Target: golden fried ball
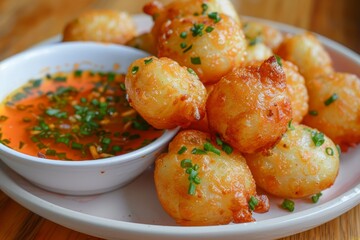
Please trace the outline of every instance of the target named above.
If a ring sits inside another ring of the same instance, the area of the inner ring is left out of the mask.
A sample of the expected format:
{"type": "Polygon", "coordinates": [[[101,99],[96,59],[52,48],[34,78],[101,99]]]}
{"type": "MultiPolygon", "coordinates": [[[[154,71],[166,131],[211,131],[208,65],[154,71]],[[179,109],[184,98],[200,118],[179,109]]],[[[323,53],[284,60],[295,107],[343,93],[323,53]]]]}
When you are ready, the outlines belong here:
{"type": "Polygon", "coordinates": [[[271,49],[274,50],[280,45],[284,38],[282,33],[277,29],[271,26],[259,22],[251,21],[246,21],[243,25],[243,30],[246,38],[250,45],[252,45],[258,43],[262,43],[264,44],[271,49]]]}
{"type": "Polygon", "coordinates": [[[323,132],[337,144],[341,146],[342,150],[346,151],[348,147],[353,146],[360,142],[360,80],[358,76],[352,74],[335,72],[334,74],[320,76],[307,82],[307,87],[309,95],[309,114],[305,116],[303,123],[305,124],[318,129],[323,132]]]}
{"type": "Polygon", "coordinates": [[[266,196],[257,196],[255,183],[244,158],[239,152],[235,151],[229,154],[225,153],[220,147],[210,140],[210,135],[199,131],[191,130],[179,132],[169,145],[169,151],[158,158],[155,162],[155,171],[154,175],[156,190],[161,204],[165,210],[178,224],[191,226],[227,224],[231,222],[238,223],[254,221],[248,203],[251,197],[256,197],[259,201],[259,205],[253,210],[257,212],[266,212],[269,208],[268,200],[266,196]]]}
{"type": "Polygon", "coordinates": [[[249,44],[246,49],[246,52],[243,65],[244,64],[246,64],[247,65],[257,61],[263,61],[274,55],[271,49],[263,43],[257,43],[255,44],[249,44]]]}
{"type": "Polygon", "coordinates": [[[319,75],[328,74],[333,72],[332,60],[322,44],[313,34],[309,33],[304,33],[288,37],[282,42],[277,51],[277,54],[286,60],[290,61],[297,65],[300,73],[304,76],[306,80],[313,78],[319,75]]]}
{"type": "Polygon", "coordinates": [[[149,53],[153,55],[157,55],[157,53],[153,36],[151,33],[144,33],[142,34],[137,36],[127,42],[126,41],[126,45],[131,47],[139,49],[149,53]]]}
{"type": "Polygon", "coordinates": [[[275,57],[271,57],[259,66],[250,66],[237,68],[222,78],[215,86],[208,98],[206,106],[207,115],[209,123],[209,127],[212,132],[220,134],[224,141],[236,148],[241,152],[250,153],[261,151],[273,147],[280,139],[282,135],[286,130],[286,127],[291,118],[291,104],[286,92],[286,83],[285,74],[282,68],[277,62],[275,57]]]}
{"type": "Polygon", "coordinates": [[[309,98],[306,86],[304,77],[298,72],[297,66],[292,63],[288,61],[282,61],[282,66],[286,76],[287,90],[288,95],[290,99],[292,108],[292,116],[293,122],[300,123],[305,115],[308,113],[308,107],[309,98]]]}
{"type": "Polygon", "coordinates": [[[245,156],[257,185],[268,192],[276,196],[286,198],[300,198],[312,195],[320,192],[332,186],[338,174],[339,166],[339,153],[336,146],[329,138],[318,131],[310,128],[304,125],[293,124],[283,136],[280,142],[272,149],[267,154],[263,153],[249,154],[245,156]]]}
{"type": "Polygon", "coordinates": [[[189,16],[182,18],[173,19],[164,24],[158,40],[158,56],[163,57],[168,57],[173,59],[181,65],[192,68],[198,75],[201,81],[206,84],[216,83],[220,78],[242,62],[244,58],[244,53],[246,46],[246,41],[241,30],[239,25],[231,18],[226,15],[214,13],[212,17],[206,16],[189,16]]]}
{"type": "Polygon", "coordinates": [[[156,128],[161,129],[170,129],[179,126],[187,126],[193,121],[197,121],[204,117],[205,113],[205,107],[207,94],[205,88],[196,75],[192,70],[185,67],[181,67],[178,63],[168,58],[149,57],[136,60],[130,65],[125,78],[125,84],[129,103],[147,122],[156,128]]]}
{"type": "Polygon", "coordinates": [[[66,25],[63,31],[63,41],[87,41],[106,42],[120,44],[124,44],[131,39],[136,35],[136,28],[134,23],[132,19],[128,13],[110,10],[92,10],[84,13],[77,18],[66,25]]]}
{"type": "Polygon", "coordinates": [[[159,35],[159,32],[162,26],[166,21],[191,15],[206,15],[210,13],[215,12],[226,14],[231,17],[237,22],[240,23],[239,17],[232,4],[230,0],[175,0],[165,5],[157,1],[152,1],[148,3],[143,7],[143,11],[147,14],[153,17],[154,23],[151,32],[156,39],[159,35]]]}

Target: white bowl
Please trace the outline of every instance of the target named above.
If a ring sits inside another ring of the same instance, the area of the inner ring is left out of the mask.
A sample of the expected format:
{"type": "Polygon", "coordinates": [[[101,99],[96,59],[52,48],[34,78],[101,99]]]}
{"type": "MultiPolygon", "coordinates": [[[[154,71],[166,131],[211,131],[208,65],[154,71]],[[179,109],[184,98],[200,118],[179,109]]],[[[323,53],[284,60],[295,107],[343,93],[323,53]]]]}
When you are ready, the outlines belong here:
{"type": "MultiPolygon", "coordinates": [[[[28,155],[18,152],[0,144],[0,159],[16,172],[33,183],[47,190],[59,193],[75,195],[85,195],[101,193],[115,189],[126,184],[142,173],[166,147],[168,143],[176,133],[178,129],[166,130],[163,135],[149,145],[135,151],[118,156],[97,160],[75,161],[49,160],[28,155]]],[[[69,72],[73,71],[75,66],[83,70],[90,69],[96,71],[114,71],[114,63],[120,66],[117,72],[125,72],[132,61],[148,55],[147,53],[131,48],[123,46],[108,44],[81,42],[52,44],[48,46],[35,48],[14,56],[0,63],[0,100],[2,100],[9,94],[31,79],[42,77],[47,73],[53,73],[61,71],[69,72]]]]}

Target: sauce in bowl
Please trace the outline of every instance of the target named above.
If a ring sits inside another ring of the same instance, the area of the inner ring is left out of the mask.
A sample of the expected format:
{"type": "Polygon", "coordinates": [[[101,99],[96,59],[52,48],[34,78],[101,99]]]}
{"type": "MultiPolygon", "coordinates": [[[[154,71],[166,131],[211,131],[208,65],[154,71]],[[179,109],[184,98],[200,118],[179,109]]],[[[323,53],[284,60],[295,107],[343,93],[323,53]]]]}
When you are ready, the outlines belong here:
{"type": "Polygon", "coordinates": [[[31,80],[25,85],[6,98],[0,106],[0,142],[15,150],[29,155],[58,160],[87,160],[103,158],[119,155],[138,149],[150,143],[162,135],[163,131],[155,129],[142,119],[138,113],[130,107],[126,99],[126,94],[124,82],[124,75],[112,72],[96,72],[76,70],[70,73],[58,73],[39,79],[31,80]]]}

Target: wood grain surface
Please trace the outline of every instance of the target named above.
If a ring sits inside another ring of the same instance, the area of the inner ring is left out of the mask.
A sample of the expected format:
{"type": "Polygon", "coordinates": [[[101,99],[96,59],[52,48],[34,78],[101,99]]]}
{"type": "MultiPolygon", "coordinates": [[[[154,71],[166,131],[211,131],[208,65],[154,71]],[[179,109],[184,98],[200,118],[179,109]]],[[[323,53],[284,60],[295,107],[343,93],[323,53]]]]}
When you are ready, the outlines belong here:
{"type": "MultiPolygon", "coordinates": [[[[107,8],[123,10],[132,13],[140,13],[145,0],[128,1],[122,0],[64,0],[60,1],[54,0],[0,0],[0,60],[22,51],[39,42],[61,33],[65,24],[83,12],[89,9],[102,9],[107,8]]],[[[360,53],[360,0],[347,0],[343,1],[331,0],[232,0],[239,14],[263,18],[278,21],[313,31],[332,39],[359,53],[360,53]]],[[[54,240],[58,239],[75,240],[89,239],[93,240],[98,238],[74,231],[47,220],[24,208],[0,191],[0,239],[50,239],[54,240]]],[[[339,239],[360,240],[360,206],[357,207],[327,223],[315,228],[283,239],[290,240],[329,239],[339,239]]]]}

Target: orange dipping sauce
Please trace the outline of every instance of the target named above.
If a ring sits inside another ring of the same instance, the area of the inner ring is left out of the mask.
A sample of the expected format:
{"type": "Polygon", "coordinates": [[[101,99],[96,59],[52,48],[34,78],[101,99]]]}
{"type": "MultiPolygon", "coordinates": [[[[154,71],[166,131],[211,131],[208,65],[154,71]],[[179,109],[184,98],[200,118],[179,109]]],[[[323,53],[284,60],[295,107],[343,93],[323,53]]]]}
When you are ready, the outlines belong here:
{"type": "Polygon", "coordinates": [[[138,113],[130,107],[126,99],[126,94],[124,82],[124,75],[111,72],[106,73],[77,70],[71,73],[60,73],[49,75],[41,79],[32,80],[5,99],[0,106],[0,143],[20,152],[30,155],[49,159],[62,160],[88,160],[109,157],[126,153],[140,148],[150,143],[162,135],[163,131],[155,129],[142,119],[138,113]]]}

